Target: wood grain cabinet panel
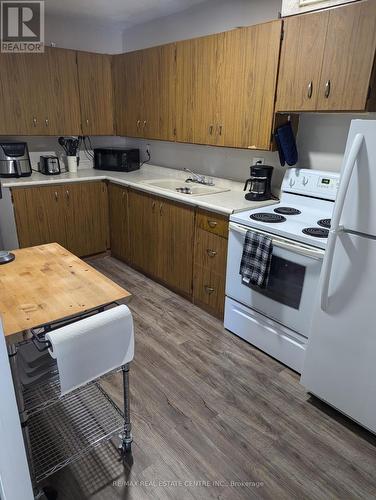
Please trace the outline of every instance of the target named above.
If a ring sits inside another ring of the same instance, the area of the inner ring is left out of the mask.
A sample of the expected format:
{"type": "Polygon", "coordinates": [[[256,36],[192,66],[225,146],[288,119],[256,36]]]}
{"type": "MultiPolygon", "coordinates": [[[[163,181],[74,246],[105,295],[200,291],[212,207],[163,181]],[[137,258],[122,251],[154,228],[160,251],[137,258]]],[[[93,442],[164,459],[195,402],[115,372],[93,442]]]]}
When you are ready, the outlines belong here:
{"type": "Polygon", "coordinates": [[[157,202],[154,196],[132,190],[129,190],[129,232],[131,256],[131,263],[137,268],[152,276],[157,276],[158,263],[159,241],[158,235],[159,231],[159,214],[157,206],[157,202]]]}
{"type": "Polygon", "coordinates": [[[17,188],[12,189],[12,194],[17,231],[20,248],[23,248],[48,243],[56,242],[65,247],[68,246],[64,205],[64,188],[61,186],[47,186],[45,187],[17,188]]]}
{"type": "Polygon", "coordinates": [[[106,251],[108,244],[108,216],[106,186],[103,182],[73,183],[51,186],[12,189],[15,217],[20,248],[47,243],[57,242],[78,256],[86,256],[106,251]]]}
{"type": "Polygon", "coordinates": [[[375,57],[376,43],[376,2],[372,0],[330,10],[328,27],[320,81],[318,95],[317,109],[321,111],[362,111],[367,109],[367,104],[371,75],[375,57]]]}
{"type": "Polygon", "coordinates": [[[44,54],[34,55],[35,59],[31,58],[29,66],[32,78],[29,82],[32,89],[32,99],[39,105],[36,113],[37,123],[35,129],[37,134],[48,135],[81,135],[81,121],[76,52],[72,50],[46,47],[44,54]]]}
{"type": "Polygon", "coordinates": [[[22,54],[12,54],[0,53],[0,107],[2,117],[0,121],[0,135],[16,135],[25,134],[25,131],[31,130],[33,124],[32,120],[33,112],[31,108],[30,95],[30,85],[28,79],[28,68],[26,56],[22,54]]]}
{"type": "Polygon", "coordinates": [[[222,215],[213,213],[198,208],[196,220],[194,263],[193,286],[193,302],[217,317],[223,320],[225,295],[225,282],[227,259],[228,231],[228,218],[222,215]]]}
{"type": "Polygon", "coordinates": [[[277,20],[272,22],[234,30],[224,33],[223,54],[220,70],[220,84],[218,90],[220,98],[218,125],[218,133],[221,138],[220,143],[225,146],[241,148],[269,150],[271,145],[271,135],[273,123],[275,94],[276,90],[279,56],[282,22],[277,20]]]}
{"type": "Polygon", "coordinates": [[[228,237],[228,217],[209,211],[201,209],[198,209],[197,214],[197,221],[196,223],[198,227],[204,230],[223,237],[226,238],[228,237]]]}
{"type": "Polygon", "coordinates": [[[77,52],[77,60],[79,84],[82,125],[82,131],[84,135],[114,135],[113,99],[113,91],[111,69],[111,62],[112,56],[106,54],[102,54],[83,52],[77,52]]]}
{"type": "Polygon", "coordinates": [[[329,11],[323,11],[317,13],[301,15],[288,18],[284,20],[284,36],[281,53],[276,106],[276,111],[314,111],[317,107],[317,98],[319,90],[320,75],[325,46],[326,35],[328,27],[329,11]]]}
{"type": "Polygon", "coordinates": [[[143,133],[141,123],[143,112],[143,90],[141,78],[141,69],[143,60],[142,55],[142,51],[137,51],[113,56],[113,72],[114,104],[115,125],[117,135],[136,137],[142,137],[143,133]]]}
{"type": "Polygon", "coordinates": [[[209,268],[200,267],[195,265],[194,270],[194,303],[221,319],[223,318],[224,311],[225,291],[225,275],[216,273],[209,268]]]}
{"type": "Polygon", "coordinates": [[[195,212],[193,207],[179,203],[175,203],[169,200],[159,198],[157,199],[159,215],[159,234],[158,257],[158,277],[172,288],[188,296],[192,296],[193,251],[195,224],[195,212]]]}
{"type": "Polygon", "coordinates": [[[65,213],[67,232],[68,249],[77,256],[85,256],[105,252],[109,246],[109,236],[107,190],[105,182],[79,182],[64,185],[65,213]]]}
{"type": "Polygon", "coordinates": [[[222,53],[223,34],[198,38],[177,43],[177,121],[176,140],[182,142],[191,142],[201,144],[217,145],[221,139],[217,131],[218,113],[218,96],[220,72],[219,58],[222,53]]]}
{"type": "Polygon", "coordinates": [[[108,187],[109,205],[110,237],[110,242],[111,254],[121,260],[128,262],[131,256],[130,248],[129,229],[129,224],[128,189],[122,186],[110,183],[108,187]]]}

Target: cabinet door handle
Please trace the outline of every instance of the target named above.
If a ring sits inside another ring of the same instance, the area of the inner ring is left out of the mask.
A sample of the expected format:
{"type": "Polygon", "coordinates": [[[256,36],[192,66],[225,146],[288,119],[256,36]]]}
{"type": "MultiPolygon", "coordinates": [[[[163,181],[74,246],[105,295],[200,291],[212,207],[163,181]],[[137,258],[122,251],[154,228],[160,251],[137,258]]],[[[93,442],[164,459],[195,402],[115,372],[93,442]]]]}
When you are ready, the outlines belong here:
{"type": "Polygon", "coordinates": [[[307,97],[310,99],[312,98],[313,90],[313,83],[311,80],[308,85],[307,97]]]}
{"type": "Polygon", "coordinates": [[[224,125],[219,125],[218,132],[219,130],[219,135],[222,136],[223,126],[224,125]]]}
{"type": "Polygon", "coordinates": [[[207,220],[209,227],[214,228],[218,225],[218,222],[213,220],[209,220],[208,218],[208,222],[207,220]]]}
{"type": "Polygon", "coordinates": [[[54,193],[55,201],[58,201],[58,194],[56,190],[54,193]]]}
{"type": "Polygon", "coordinates": [[[163,214],[163,203],[160,203],[160,209],[159,207],[160,215],[161,217],[163,214]]]}
{"type": "Polygon", "coordinates": [[[207,294],[211,294],[216,291],[215,290],[214,288],[207,285],[206,286],[205,284],[204,289],[207,294]]]}
{"type": "Polygon", "coordinates": [[[217,251],[211,250],[212,249],[207,249],[207,255],[210,257],[215,257],[217,255],[217,251]]]}
{"type": "Polygon", "coordinates": [[[45,120],[45,126],[48,127],[49,125],[49,121],[47,117],[45,120]]]}
{"type": "Polygon", "coordinates": [[[331,90],[331,82],[332,81],[328,80],[325,85],[325,98],[329,98],[331,90]]]}
{"type": "Polygon", "coordinates": [[[139,120],[137,120],[137,129],[138,131],[141,123],[141,121],[139,120]]]}
{"type": "Polygon", "coordinates": [[[147,124],[147,122],[145,119],[143,123],[143,128],[145,128],[147,124]]]}
{"type": "Polygon", "coordinates": [[[156,203],[154,200],[152,203],[152,211],[154,214],[156,203]]]}
{"type": "Polygon", "coordinates": [[[209,134],[212,135],[213,135],[213,131],[214,127],[215,126],[211,125],[209,127],[209,134]]]}
{"type": "Polygon", "coordinates": [[[37,125],[37,119],[34,115],[33,120],[33,127],[36,127],[37,125]]]}
{"type": "Polygon", "coordinates": [[[86,119],[86,125],[89,125],[89,119],[86,119]]]}
{"type": "Polygon", "coordinates": [[[70,195],[69,190],[66,190],[66,196],[69,201],[70,195]]]}

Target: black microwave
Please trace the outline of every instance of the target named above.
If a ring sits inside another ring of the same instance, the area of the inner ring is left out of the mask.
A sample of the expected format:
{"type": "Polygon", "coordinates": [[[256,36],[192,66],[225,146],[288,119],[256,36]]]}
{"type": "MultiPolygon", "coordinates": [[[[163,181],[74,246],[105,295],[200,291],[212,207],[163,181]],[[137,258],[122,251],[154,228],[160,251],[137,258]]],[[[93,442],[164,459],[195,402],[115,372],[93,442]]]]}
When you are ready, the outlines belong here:
{"type": "Polygon", "coordinates": [[[122,172],[130,172],[140,168],[140,153],[139,149],[109,148],[94,148],[94,168],[102,170],[122,172]]]}

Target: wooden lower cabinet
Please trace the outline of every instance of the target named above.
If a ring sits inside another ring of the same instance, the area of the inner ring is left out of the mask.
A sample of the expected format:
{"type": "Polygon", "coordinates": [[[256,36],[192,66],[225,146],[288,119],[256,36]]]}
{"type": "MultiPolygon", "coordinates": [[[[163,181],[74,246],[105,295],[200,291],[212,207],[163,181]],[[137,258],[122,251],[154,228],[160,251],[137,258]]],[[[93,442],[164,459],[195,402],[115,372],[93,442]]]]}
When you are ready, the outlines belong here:
{"type": "Polygon", "coordinates": [[[196,218],[195,246],[194,261],[193,288],[193,297],[194,303],[203,308],[212,314],[222,319],[224,312],[225,288],[226,265],[227,261],[228,227],[228,218],[221,215],[199,209],[196,218]]]}
{"type": "Polygon", "coordinates": [[[108,214],[107,191],[105,183],[101,182],[82,182],[47,186],[20,188],[13,188],[12,193],[17,231],[20,248],[55,242],[59,243],[77,256],[86,256],[106,251],[109,245],[108,230],[108,214]]]}
{"type": "Polygon", "coordinates": [[[128,211],[129,215],[129,240],[131,251],[130,262],[140,270],[162,282],[168,286],[186,296],[192,296],[193,249],[195,212],[194,208],[178,203],[148,194],[130,190],[128,211]]]}
{"type": "Polygon", "coordinates": [[[109,207],[110,237],[110,246],[112,255],[120,259],[129,262],[131,253],[129,238],[128,207],[128,201],[129,193],[127,188],[122,186],[110,183],[108,187],[109,207]]]}

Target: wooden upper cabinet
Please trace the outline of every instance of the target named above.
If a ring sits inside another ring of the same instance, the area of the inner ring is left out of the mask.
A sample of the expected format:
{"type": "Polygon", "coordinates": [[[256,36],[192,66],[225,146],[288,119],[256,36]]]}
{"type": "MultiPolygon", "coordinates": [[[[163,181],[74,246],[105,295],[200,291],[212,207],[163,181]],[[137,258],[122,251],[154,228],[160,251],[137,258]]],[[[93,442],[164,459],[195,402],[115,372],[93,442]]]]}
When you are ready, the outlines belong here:
{"type": "Polygon", "coordinates": [[[143,136],[147,138],[161,140],[167,140],[171,141],[175,139],[175,100],[176,68],[176,44],[173,43],[144,50],[142,54],[143,59],[142,64],[141,78],[143,93],[143,118],[142,122],[143,136]]]}
{"type": "Polygon", "coordinates": [[[117,134],[154,139],[169,140],[174,140],[175,118],[175,44],[169,44],[162,46],[114,56],[113,70],[115,101],[115,118],[117,134]]]}
{"type": "Polygon", "coordinates": [[[81,111],[82,125],[82,131],[84,135],[113,135],[114,131],[113,102],[113,94],[111,70],[111,55],[83,52],[77,52],[77,60],[81,111]]]}
{"type": "Polygon", "coordinates": [[[219,58],[222,54],[223,34],[219,34],[185,41],[177,43],[177,102],[176,141],[216,145],[221,141],[218,131],[219,106],[218,95],[220,81],[220,63],[219,58]]]}
{"type": "Polygon", "coordinates": [[[45,131],[44,135],[80,135],[81,131],[81,122],[77,67],[76,56],[76,52],[72,50],[45,47],[45,53],[40,55],[43,71],[39,72],[40,66],[38,66],[38,80],[34,74],[33,84],[33,94],[39,96],[38,127],[41,120],[45,131]]]}
{"type": "Polygon", "coordinates": [[[321,111],[362,111],[367,109],[367,100],[376,47],[376,2],[372,0],[334,9],[329,12],[329,21],[318,95],[317,109],[321,111]]]}
{"type": "Polygon", "coordinates": [[[2,117],[0,121],[0,135],[22,135],[33,126],[29,97],[30,89],[27,60],[25,54],[12,54],[0,53],[0,107],[2,117]]]}
{"type": "Polygon", "coordinates": [[[80,135],[80,108],[76,59],[76,52],[71,50],[46,48],[43,54],[0,54],[1,67],[0,82],[0,100],[3,119],[1,120],[0,129],[1,134],[12,135],[80,135]]]}
{"type": "Polygon", "coordinates": [[[368,101],[372,84],[376,45],[376,1],[366,0],[316,13],[296,16],[284,20],[284,38],[282,46],[276,108],[277,111],[357,111],[374,110],[374,100],[368,101]]]}
{"type": "Polygon", "coordinates": [[[296,16],[284,20],[284,36],[281,53],[276,106],[276,111],[316,111],[321,68],[325,46],[326,33],[328,28],[329,10],[316,13],[296,16]]]}
{"type": "Polygon", "coordinates": [[[241,28],[224,33],[223,51],[222,62],[220,68],[220,85],[217,92],[220,97],[219,110],[219,134],[221,138],[221,144],[232,147],[270,150],[274,110],[274,104],[277,78],[282,21],[276,21],[246,28],[241,28]]]}
{"type": "Polygon", "coordinates": [[[117,135],[136,137],[143,137],[141,122],[143,111],[143,95],[141,79],[142,55],[142,51],[137,51],[113,56],[113,77],[114,99],[115,126],[117,135]]]}

